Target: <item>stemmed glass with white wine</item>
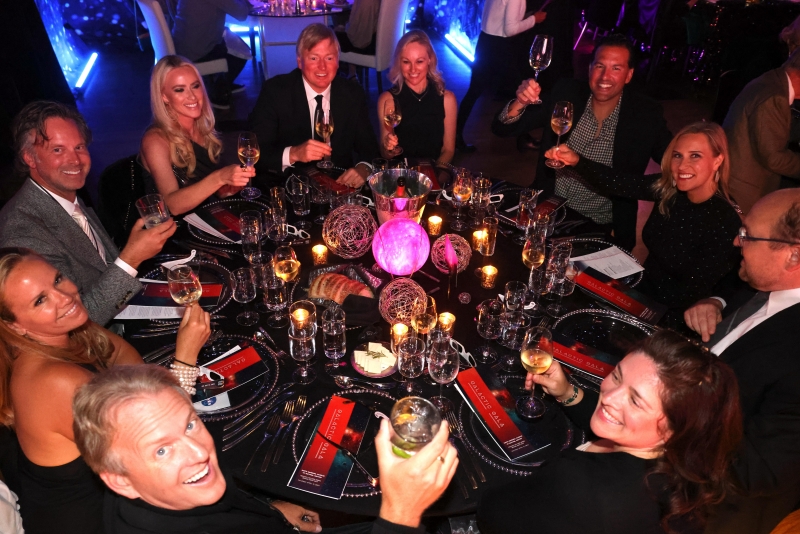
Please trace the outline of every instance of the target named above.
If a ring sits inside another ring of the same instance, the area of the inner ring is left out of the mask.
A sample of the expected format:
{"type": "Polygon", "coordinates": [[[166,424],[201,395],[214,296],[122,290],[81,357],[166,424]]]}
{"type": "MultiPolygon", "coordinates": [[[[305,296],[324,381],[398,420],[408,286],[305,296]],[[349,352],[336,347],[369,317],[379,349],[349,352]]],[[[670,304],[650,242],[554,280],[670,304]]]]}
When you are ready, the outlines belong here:
{"type": "Polygon", "coordinates": [[[202,286],[197,276],[189,265],[178,265],[167,271],[168,285],[170,294],[175,302],[181,305],[190,305],[198,301],[202,294],[202,286]]]}
{"type": "MultiPolygon", "coordinates": [[[[238,144],[238,156],[242,164],[252,169],[259,160],[260,156],[260,150],[256,134],[252,132],[243,132],[239,135],[238,144]]],[[[246,187],[240,193],[243,198],[248,199],[254,199],[261,196],[261,190],[252,186],[252,178],[246,187]]]]}
{"type": "MultiPolygon", "coordinates": [[[[547,371],[553,362],[553,354],[552,333],[546,328],[538,326],[527,329],[521,348],[521,363],[528,373],[541,374],[547,371]]],[[[546,411],[546,407],[543,401],[535,396],[536,385],[534,382],[530,396],[519,399],[516,408],[519,415],[526,419],[534,419],[542,416],[546,411]]]]}
{"type": "Polygon", "coordinates": [[[276,249],[273,256],[274,268],[275,275],[281,279],[287,284],[296,280],[299,274],[301,265],[297,258],[295,251],[291,246],[281,246],[276,249]]]}
{"type": "MultiPolygon", "coordinates": [[[[391,129],[391,133],[395,135],[395,128],[402,122],[402,111],[399,102],[392,96],[391,98],[387,98],[384,103],[383,112],[383,122],[391,129]]],[[[397,144],[393,150],[388,151],[387,155],[391,158],[398,156],[403,153],[403,149],[397,144]]]]}
{"type": "MultiPolygon", "coordinates": [[[[557,151],[560,143],[560,137],[569,131],[573,123],[573,106],[571,102],[565,101],[560,101],[555,104],[551,119],[551,127],[557,135],[557,141],[555,146],[557,151]]],[[[548,167],[556,169],[562,168],[566,165],[559,160],[551,159],[547,159],[545,163],[548,167]]]]}
{"type": "MultiPolygon", "coordinates": [[[[318,107],[315,112],[315,132],[322,138],[323,142],[330,146],[330,138],[334,129],[334,121],[330,109],[327,113],[320,107],[318,107]]],[[[323,169],[329,169],[333,167],[333,163],[330,158],[330,156],[324,156],[322,160],[317,163],[317,167],[323,169]]]]}
{"type": "MultiPolygon", "coordinates": [[[[548,68],[552,60],[553,46],[553,37],[546,35],[535,35],[529,54],[529,63],[534,72],[535,79],[538,83],[538,76],[540,72],[548,68]]],[[[530,104],[542,104],[541,98],[536,101],[530,104]]]]}
{"type": "Polygon", "coordinates": [[[437,324],[438,318],[435,299],[427,295],[424,299],[420,298],[415,299],[412,309],[411,322],[412,327],[418,336],[424,336],[428,334],[433,327],[437,324]]]}
{"type": "Polygon", "coordinates": [[[462,211],[463,206],[470,200],[473,190],[472,177],[469,171],[462,168],[456,172],[452,187],[452,202],[455,208],[450,226],[454,231],[462,231],[468,228],[467,223],[463,220],[464,218],[462,211]]]}

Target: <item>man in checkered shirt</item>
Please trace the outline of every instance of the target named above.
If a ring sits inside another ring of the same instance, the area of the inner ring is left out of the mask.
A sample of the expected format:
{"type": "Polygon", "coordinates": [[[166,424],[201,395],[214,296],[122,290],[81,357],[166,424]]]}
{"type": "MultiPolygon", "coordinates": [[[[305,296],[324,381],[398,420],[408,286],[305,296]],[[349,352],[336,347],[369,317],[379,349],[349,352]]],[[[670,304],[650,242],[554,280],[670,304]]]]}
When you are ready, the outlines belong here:
{"type": "Polygon", "coordinates": [[[534,79],[525,80],[517,91],[517,98],[508,103],[495,119],[492,126],[493,133],[504,137],[513,136],[545,126],[534,186],[548,194],[556,194],[567,198],[567,205],[599,224],[608,226],[621,246],[630,249],[635,245],[636,201],[615,197],[609,198],[600,194],[572,169],[551,169],[545,165],[544,151],[555,145],[557,139],[549,124],[555,101],[570,101],[574,108],[573,127],[561,140],[583,157],[632,174],[643,174],[651,158],[659,163],[672,136],[666,127],[661,106],[656,102],[627,88],[633,76],[633,48],[624,36],[612,35],[599,42],[590,65],[588,83],[575,80],[560,80],[541,104],[534,104],[539,98],[540,88],[534,79]]]}

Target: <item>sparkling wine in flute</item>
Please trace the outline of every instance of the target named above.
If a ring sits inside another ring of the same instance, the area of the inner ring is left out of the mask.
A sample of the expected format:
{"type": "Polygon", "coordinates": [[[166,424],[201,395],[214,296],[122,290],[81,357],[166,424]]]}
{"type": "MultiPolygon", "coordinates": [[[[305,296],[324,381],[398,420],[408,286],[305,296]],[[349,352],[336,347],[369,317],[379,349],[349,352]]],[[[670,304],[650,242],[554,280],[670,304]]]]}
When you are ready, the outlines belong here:
{"type": "MultiPolygon", "coordinates": [[[[327,113],[322,109],[320,108],[316,110],[314,119],[315,129],[316,133],[321,137],[326,144],[330,145],[331,136],[334,130],[334,121],[330,109],[327,113]]],[[[329,169],[333,167],[333,163],[330,158],[330,156],[324,156],[322,160],[317,163],[317,167],[325,169],[329,169]]]]}
{"type": "Polygon", "coordinates": [[[544,263],[545,255],[543,250],[523,250],[522,256],[522,260],[525,266],[529,269],[537,269],[544,263]]]}
{"type": "Polygon", "coordinates": [[[387,113],[384,117],[384,121],[389,127],[393,129],[397,127],[401,123],[402,119],[402,115],[395,110],[395,111],[387,113]]]}
{"type": "Polygon", "coordinates": [[[315,130],[320,137],[322,137],[323,141],[327,143],[334,130],[334,124],[328,124],[320,122],[317,122],[315,126],[315,130]]]}
{"type": "MultiPolygon", "coordinates": [[[[392,96],[391,96],[385,100],[383,108],[383,121],[389,129],[392,134],[396,134],[394,130],[402,122],[402,110],[399,102],[392,96]]],[[[392,150],[387,150],[387,155],[391,158],[398,157],[404,150],[398,145],[392,150]]]]}
{"type": "MultiPolygon", "coordinates": [[[[259,160],[260,156],[260,149],[256,134],[252,132],[242,132],[239,136],[238,141],[237,154],[242,164],[251,169],[252,169],[259,160]]],[[[258,197],[262,194],[259,189],[253,186],[249,181],[248,184],[240,193],[243,198],[251,200],[258,197]]]]}
{"type": "Polygon", "coordinates": [[[292,259],[276,261],[274,268],[276,275],[287,283],[295,280],[299,274],[300,268],[300,262],[292,259]]]}
{"type": "Polygon", "coordinates": [[[547,371],[551,365],[553,359],[552,354],[538,348],[531,349],[521,352],[521,361],[523,366],[528,372],[536,374],[541,374],[547,371]]]}

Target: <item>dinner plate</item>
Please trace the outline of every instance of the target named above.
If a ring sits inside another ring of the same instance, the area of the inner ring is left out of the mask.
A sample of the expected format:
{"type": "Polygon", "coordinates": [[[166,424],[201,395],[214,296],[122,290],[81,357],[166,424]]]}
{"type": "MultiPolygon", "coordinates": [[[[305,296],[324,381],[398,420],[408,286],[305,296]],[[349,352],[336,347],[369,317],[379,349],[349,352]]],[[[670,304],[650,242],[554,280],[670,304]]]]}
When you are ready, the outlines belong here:
{"type": "MultiPolygon", "coordinates": [[[[203,204],[202,207],[207,209],[216,206],[222,206],[238,217],[243,211],[255,210],[263,213],[269,209],[267,205],[263,203],[245,199],[238,197],[232,197],[203,204]]],[[[192,236],[204,242],[217,245],[229,246],[239,248],[239,244],[221,239],[187,223],[188,229],[192,236]]]]}
{"type": "MultiPolygon", "coordinates": [[[[602,352],[613,360],[605,363],[615,365],[640,341],[654,332],[655,328],[627,314],[604,309],[580,309],[568,313],[557,320],[551,329],[554,335],[562,336],[602,352]]],[[[597,383],[601,382],[601,377],[590,374],[566,364],[565,365],[574,369],[581,375],[597,383]]]]}
{"type": "MultiPolygon", "coordinates": [[[[557,455],[560,451],[583,442],[584,438],[582,431],[576,428],[563,412],[556,401],[545,395],[544,401],[547,407],[545,414],[536,421],[520,423],[520,432],[532,440],[541,442],[543,435],[550,445],[518,460],[510,460],[506,457],[477,417],[465,403],[461,404],[458,411],[459,420],[464,431],[466,442],[472,453],[477,454],[483,461],[500,470],[514,475],[525,476],[529,475],[543,462],[557,455]]],[[[516,398],[530,394],[520,387],[524,384],[524,377],[515,378],[520,384],[515,389],[507,380],[505,385],[514,393],[516,398]]]]}
{"type": "MultiPolygon", "coordinates": [[[[351,365],[359,374],[373,378],[384,378],[393,375],[397,369],[397,361],[394,365],[379,373],[370,373],[363,369],[358,365],[356,364],[355,355],[355,351],[367,351],[369,343],[365,343],[356,347],[351,356],[351,365]]],[[[385,348],[390,351],[390,344],[387,342],[376,342],[379,343],[385,348]]]]}
{"type": "MultiPolygon", "coordinates": [[[[276,385],[279,373],[278,361],[272,351],[265,345],[250,338],[238,335],[223,335],[213,343],[214,352],[204,348],[198,357],[198,365],[204,365],[238,345],[242,346],[246,344],[253,347],[259,355],[267,368],[267,372],[243,385],[228,392],[230,406],[215,411],[198,412],[199,417],[205,422],[211,422],[222,421],[236,418],[262,399],[269,397],[276,385]]],[[[170,355],[174,354],[174,344],[172,344],[170,355]]]]}
{"type": "MultiPolygon", "coordinates": [[[[601,239],[593,238],[571,237],[557,240],[558,243],[569,242],[573,245],[571,256],[573,258],[601,251],[616,245],[601,239]]],[[[645,271],[640,271],[619,280],[624,284],[632,288],[637,286],[641,281],[645,271]]],[[[626,254],[638,264],[640,262],[628,251],[618,246],[616,247],[626,254]]]]}
{"type": "MultiPolygon", "coordinates": [[[[324,412],[324,407],[331,396],[326,396],[308,408],[304,415],[299,419],[292,436],[292,451],[295,462],[299,462],[308,442],[313,436],[316,428],[324,412]]],[[[349,389],[335,394],[338,396],[353,400],[369,407],[373,412],[378,411],[388,415],[397,399],[391,395],[381,391],[362,389],[349,389]]],[[[380,428],[380,419],[376,417],[371,417],[365,430],[363,439],[357,455],[358,460],[372,476],[378,476],[379,471],[374,444],[374,438],[380,428]]],[[[353,468],[344,492],[343,497],[367,497],[381,494],[380,490],[369,485],[364,476],[358,469],[353,468]]]]}
{"type": "MultiPolygon", "coordinates": [[[[192,267],[201,284],[222,284],[222,290],[216,306],[205,310],[211,314],[216,314],[229,303],[232,297],[232,276],[229,270],[220,264],[203,260],[193,259],[184,264],[192,267]]],[[[143,278],[151,280],[167,281],[167,277],[165,271],[160,266],[145,274],[143,278]]],[[[160,320],[153,320],[153,322],[165,322],[160,320]]]]}

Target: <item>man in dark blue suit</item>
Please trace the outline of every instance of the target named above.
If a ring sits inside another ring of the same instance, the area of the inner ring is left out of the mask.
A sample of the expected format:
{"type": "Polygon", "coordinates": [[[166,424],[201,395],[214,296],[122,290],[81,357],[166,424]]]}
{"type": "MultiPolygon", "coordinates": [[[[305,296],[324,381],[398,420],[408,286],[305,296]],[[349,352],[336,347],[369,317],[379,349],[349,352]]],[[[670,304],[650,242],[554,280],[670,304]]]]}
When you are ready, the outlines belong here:
{"type": "Polygon", "coordinates": [[[339,58],[339,44],[333,31],[323,24],[311,24],[303,30],[297,41],[297,69],[287,74],[274,77],[264,83],[257,102],[249,117],[250,129],[257,134],[262,152],[257,168],[280,173],[297,164],[312,162],[330,156],[335,166],[346,169],[337,181],[352,186],[361,186],[371,170],[370,160],[379,157],[379,147],[368,115],[366,98],[358,83],[337,77],[339,58]],[[328,147],[314,132],[314,116],[317,108],[331,113],[335,127],[328,147]],[[355,163],[354,152],[361,161],[355,163]]]}

